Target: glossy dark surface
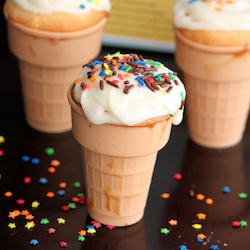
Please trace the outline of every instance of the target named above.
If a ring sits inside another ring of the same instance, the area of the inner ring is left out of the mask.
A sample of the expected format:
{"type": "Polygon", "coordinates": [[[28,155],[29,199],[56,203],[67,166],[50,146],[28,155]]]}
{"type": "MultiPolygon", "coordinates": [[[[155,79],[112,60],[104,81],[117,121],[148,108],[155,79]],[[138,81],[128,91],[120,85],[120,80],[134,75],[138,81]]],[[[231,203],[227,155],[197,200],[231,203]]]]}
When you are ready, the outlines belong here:
{"type": "MultiPolygon", "coordinates": [[[[250,249],[250,197],[243,200],[238,198],[238,194],[242,192],[248,193],[250,181],[250,125],[249,121],[242,143],[232,148],[223,150],[213,150],[200,147],[188,139],[188,134],[185,118],[181,125],[173,128],[169,142],[159,153],[154,173],[144,218],[135,225],[124,228],[116,228],[111,231],[103,226],[93,235],[87,234],[85,242],[78,242],[78,232],[91,224],[91,219],[87,214],[86,205],[76,205],[76,209],[65,212],[60,208],[72,201],[72,197],[79,193],[84,193],[84,187],[81,149],[74,139],[71,132],[55,135],[44,134],[33,130],[25,122],[17,60],[10,52],[7,45],[7,39],[4,19],[1,14],[0,77],[1,81],[0,96],[0,135],[5,136],[5,142],[0,145],[0,149],[5,153],[0,158],[0,250],[23,250],[36,249],[51,250],[62,249],[58,242],[64,241],[68,244],[67,249],[74,250],[86,249],[103,250],[143,249],[172,250],[178,249],[182,245],[186,245],[189,250],[202,249],[209,249],[213,245],[218,245],[219,249],[233,250],[250,249]],[[36,225],[33,229],[25,229],[27,220],[22,216],[12,219],[8,217],[10,211],[26,209],[35,216],[34,221],[36,225]],[[214,203],[210,205],[188,196],[191,189],[197,194],[201,193],[207,198],[212,198],[214,203]],[[20,158],[24,155],[40,158],[41,162],[37,166],[30,163],[23,163],[20,158]],[[49,173],[50,161],[54,159],[60,160],[61,164],[53,174],[49,173]],[[243,220],[249,222],[249,227],[232,228],[232,222],[243,220]],[[66,182],[65,195],[61,197],[56,194],[59,189],[59,182],[66,182]],[[196,239],[198,233],[204,233],[207,237],[203,243],[198,243],[196,239]],[[55,150],[55,155],[49,157],[44,150],[52,146],[55,150]],[[197,219],[196,213],[206,213],[206,220],[197,219]],[[182,173],[182,179],[178,181],[173,179],[174,173],[182,173]],[[45,185],[39,184],[40,177],[46,177],[49,182],[45,185]],[[224,194],[221,189],[227,185],[232,191],[228,194],[224,194]],[[31,203],[36,200],[40,202],[40,206],[36,209],[31,207],[31,203]],[[171,232],[167,235],[161,234],[160,229],[167,227],[171,232]],[[63,226],[56,222],[58,217],[64,218],[66,222],[63,226]],[[39,224],[42,218],[47,218],[51,222],[46,225],[39,224]],[[167,192],[171,195],[167,200],[161,199],[161,194],[167,192]],[[177,226],[172,226],[167,222],[172,219],[178,220],[177,226]],[[202,224],[202,229],[196,230],[191,227],[196,223],[202,224]],[[45,197],[48,191],[55,192],[55,197],[51,198],[45,197]],[[11,221],[16,223],[16,229],[11,229],[7,226],[11,221]],[[55,234],[48,234],[47,229],[51,227],[56,229],[55,234]],[[31,239],[37,239],[39,244],[35,246],[30,245],[31,239]],[[25,205],[20,205],[15,202],[19,199],[25,199],[25,205]],[[23,179],[27,176],[31,178],[30,184],[25,184],[23,179]],[[14,195],[8,198],[4,196],[6,191],[11,191],[14,195]],[[77,181],[81,182],[81,187],[76,189],[73,185],[77,181]]],[[[174,61],[173,55],[134,51],[146,57],[161,61],[170,68],[181,74],[174,61]]],[[[102,53],[115,53],[117,48],[103,48],[102,53]]]]}

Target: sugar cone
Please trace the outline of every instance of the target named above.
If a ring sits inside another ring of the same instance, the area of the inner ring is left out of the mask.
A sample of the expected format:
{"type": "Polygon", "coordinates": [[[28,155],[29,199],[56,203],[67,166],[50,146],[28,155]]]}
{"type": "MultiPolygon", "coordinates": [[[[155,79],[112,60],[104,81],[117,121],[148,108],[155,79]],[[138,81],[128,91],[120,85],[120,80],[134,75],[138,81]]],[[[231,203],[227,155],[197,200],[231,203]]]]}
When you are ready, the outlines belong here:
{"type": "Polygon", "coordinates": [[[107,124],[99,125],[90,124],[80,107],[73,100],[71,94],[72,85],[68,92],[68,98],[71,106],[72,114],[72,128],[74,137],[82,146],[82,152],[83,156],[85,181],[87,196],[88,211],[91,217],[101,223],[117,226],[126,226],[131,225],[137,222],[143,217],[153,172],[158,150],[165,146],[168,141],[172,125],[172,118],[167,116],[156,119],[151,119],[148,123],[144,123],[137,126],[123,126],[107,124]]]}
{"type": "Polygon", "coordinates": [[[246,47],[217,47],[198,44],[186,39],[176,29],[176,52],[175,56],[177,64],[184,72],[184,82],[187,92],[186,106],[189,134],[190,138],[195,142],[203,146],[213,148],[225,148],[233,146],[240,142],[244,132],[249,110],[250,94],[250,71],[246,69],[250,63],[250,46],[246,47]]]}
{"type": "Polygon", "coordinates": [[[80,72],[83,64],[86,64],[99,54],[101,47],[101,38],[103,27],[106,21],[106,17],[94,26],[84,30],[72,32],[48,32],[30,28],[13,21],[9,20],[5,12],[6,18],[8,22],[8,38],[10,50],[19,59],[20,71],[26,118],[27,123],[33,128],[40,131],[50,133],[58,133],[67,131],[71,129],[70,107],[67,100],[67,91],[70,84],[80,72]]]}

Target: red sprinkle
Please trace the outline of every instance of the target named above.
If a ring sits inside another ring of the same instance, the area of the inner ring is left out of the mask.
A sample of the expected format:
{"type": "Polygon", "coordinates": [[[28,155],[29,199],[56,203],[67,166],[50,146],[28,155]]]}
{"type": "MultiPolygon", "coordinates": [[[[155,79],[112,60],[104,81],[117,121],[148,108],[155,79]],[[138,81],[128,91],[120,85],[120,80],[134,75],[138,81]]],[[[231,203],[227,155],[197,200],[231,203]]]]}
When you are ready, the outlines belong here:
{"type": "Polygon", "coordinates": [[[177,180],[181,180],[182,179],[182,175],[178,173],[177,172],[174,176],[174,179],[177,180]]]}

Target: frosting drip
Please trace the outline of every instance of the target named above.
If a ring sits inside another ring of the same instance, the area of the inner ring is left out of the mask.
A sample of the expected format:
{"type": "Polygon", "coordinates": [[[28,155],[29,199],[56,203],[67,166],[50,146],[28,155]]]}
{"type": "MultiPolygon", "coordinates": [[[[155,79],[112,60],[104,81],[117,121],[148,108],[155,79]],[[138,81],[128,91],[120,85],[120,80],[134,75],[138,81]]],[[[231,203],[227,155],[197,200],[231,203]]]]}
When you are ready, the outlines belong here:
{"type": "Polygon", "coordinates": [[[223,30],[227,31],[234,30],[250,30],[250,0],[189,0],[179,0],[175,5],[173,10],[174,18],[174,26],[178,28],[183,28],[193,30],[223,30]]]}
{"type": "Polygon", "coordinates": [[[91,10],[100,11],[105,11],[109,12],[111,8],[110,1],[108,0],[13,0],[13,2],[23,9],[27,11],[39,14],[46,14],[56,12],[64,13],[81,14],[87,13],[91,11],[91,10]]]}
{"type": "Polygon", "coordinates": [[[87,118],[92,124],[104,124],[106,123],[133,126],[152,118],[163,116],[169,114],[173,116],[173,124],[177,125],[182,121],[183,115],[183,106],[186,94],[184,86],[177,76],[169,69],[159,62],[150,61],[146,60],[143,62],[132,61],[132,64],[126,63],[127,60],[131,60],[132,55],[122,55],[117,53],[112,55],[107,55],[104,61],[97,60],[83,68],[75,84],[74,93],[75,100],[81,103],[82,107],[87,118]],[[146,81],[145,77],[145,68],[149,73],[146,81]],[[135,74],[131,72],[137,67],[140,68],[135,74]],[[154,91],[149,87],[153,86],[159,89],[154,91]],[[153,85],[146,87],[146,82],[153,85]],[[129,92],[125,91],[132,86],[129,92]],[[102,82],[103,88],[101,87],[102,82]]]}

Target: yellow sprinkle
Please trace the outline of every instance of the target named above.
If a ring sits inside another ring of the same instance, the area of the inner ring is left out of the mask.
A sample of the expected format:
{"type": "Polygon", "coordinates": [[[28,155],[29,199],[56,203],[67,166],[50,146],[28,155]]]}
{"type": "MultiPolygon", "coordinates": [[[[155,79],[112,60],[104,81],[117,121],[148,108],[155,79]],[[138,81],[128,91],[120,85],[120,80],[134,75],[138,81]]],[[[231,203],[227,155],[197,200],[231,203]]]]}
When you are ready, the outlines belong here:
{"type": "Polygon", "coordinates": [[[209,9],[213,9],[213,6],[212,5],[208,5],[207,8],[209,9]]]}
{"type": "Polygon", "coordinates": [[[99,0],[97,0],[93,2],[95,3],[93,4],[100,5],[101,4],[99,0]]]}
{"type": "Polygon", "coordinates": [[[113,57],[109,54],[103,57],[107,58],[109,60],[113,59],[111,58],[113,57]]]}
{"type": "Polygon", "coordinates": [[[193,228],[198,230],[202,228],[202,225],[200,224],[193,224],[192,226],[193,228]]]}
{"type": "Polygon", "coordinates": [[[113,71],[107,69],[106,71],[105,69],[105,74],[108,75],[113,71]]]}
{"type": "Polygon", "coordinates": [[[158,85],[157,85],[162,93],[165,95],[167,95],[167,93],[158,85]]]}
{"type": "Polygon", "coordinates": [[[107,63],[103,63],[103,65],[107,70],[109,67],[107,63]]]}

